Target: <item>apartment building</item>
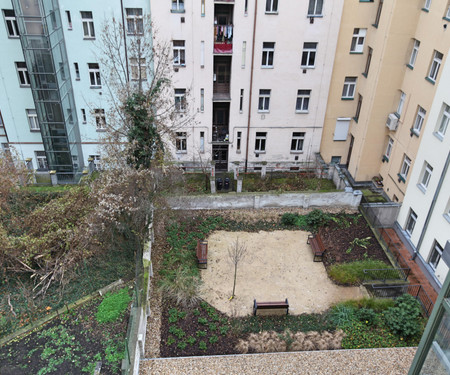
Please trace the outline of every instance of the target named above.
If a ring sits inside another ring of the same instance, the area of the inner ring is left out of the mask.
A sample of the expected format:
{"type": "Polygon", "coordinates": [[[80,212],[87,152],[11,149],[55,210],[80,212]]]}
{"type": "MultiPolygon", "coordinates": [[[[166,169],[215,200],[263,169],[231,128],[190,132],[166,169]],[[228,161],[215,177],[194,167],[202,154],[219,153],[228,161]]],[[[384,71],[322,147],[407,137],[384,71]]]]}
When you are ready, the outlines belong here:
{"type": "Polygon", "coordinates": [[[346,164],[350,175],[356,181],[369,181],[375,176],[381,176],[386,194],[394,201],[403,201],[417,153],[441,76],[440,66],[445,62],[450,48],[449,13],[449,4],[447,0],[376,1],[345,1],[324,127],[324,133],[321,145],[321,154],[325,161],[346,164]]]}
{"type": "Polygon", "coordinates": [[[195,114],[195,120],[188,127],[177,129],[174,159],[186,166],[214,160],[217,170],[229,170],[236,164],[250,168],[266,163],[270,166],[287,168],[313,159],[319,148],[343,4],[343,0],[327,1],[318,0],[302,1],[291,0],[287,1],[267,0],[262,1],[234,0],[218,1],[167,0],[163,1],[151,1],[151,14],[159,40],[172,42],[173,50],[173,79],[175,103],[182,117],[187,110],[190,115],[195,114]],[[189,103],[188,109],[183,105],[185,101],[189,103]]]}

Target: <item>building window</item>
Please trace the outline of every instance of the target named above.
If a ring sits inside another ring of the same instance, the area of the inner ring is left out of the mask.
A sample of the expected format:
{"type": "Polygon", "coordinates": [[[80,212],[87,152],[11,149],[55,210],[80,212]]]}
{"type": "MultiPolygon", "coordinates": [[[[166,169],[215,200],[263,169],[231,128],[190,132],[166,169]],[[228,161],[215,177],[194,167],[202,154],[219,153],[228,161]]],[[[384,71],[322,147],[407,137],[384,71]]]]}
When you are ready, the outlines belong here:
{"type": "Polygon", "coordinates": [[[299,113],[308,113],[309,105],[311,90],[298,90],[297,94],[296,105],[296,112],[299,113]]]}
{"type": "Polygon", "coordinates": [[[172,0],[172,11],[184,11],[184,0],[172,0]]]}
{"type": "Polygon", "coordinates": [[[437,241],[435,241],[433,248],[432,248],[428,262],[432,269],[435,271],[437,268],[443,252],[443,249],[437,241]]]}
{"type": "Polygon", "coordinates": [[[293,134],[291,142],[291,152],[302,152],[304,143],[305,133],[303,132],[293,132],[293,134]]]}
{"type": "Polygon", "coordinates": [[[75,75],[76,80],[80,80],[80,74],[79,67],[78,63],[74,63],[75,75]]]}
{"type": "Polygon", "coordinates": [[[244,5],[244,15],[247,15],[248,13],[248,0],[245,0],[244,5]]]}
{"type": "Polygon", "coordinates": [[[203,68],[204,68],[205,64],[205,42],[203,41],[201,41],[200,46],[200,67],[203,68]]]}
{"type": "Polygon", "coordinates": [[[416,62],[416,61],[418,54],[420,45],[420,41],[419,41],[415,39],[413,41],[413,45],[409,62],[408,66],[411,68],[413,68],[416,62]]]}
{"type": "Polygon", "coordinates": [[[73,124],[73,119],[72,110],[71,108],[67,108],[67,122],[71,124],[73,124]]]}
{"type": "Polygon", "coordinates": [[[428,76],[428,77],[431,81],[435,82],[437,78],[440,66],[442,62],[443,54],[437,51],[434,51],[434,55],[433,59],[428,76]]]}
{"type": "Polygon", "coordinates": [[[205,0],[201,0],[201,16],[204,17],[205,15],[205,0]]]}
{"type": "Polygon", "coordinates": [[[416,118],[413,127],[413,131],[416,135],[420,135],[419,134],[423,125],[426,112],[422,107],[418,106],[418,108],[416,118]]]}
{"type": "Polygon", "coordinates": [[[450,2],[447,7],[447,9],[444,17],[446,20],[450,20],[450,2]]]}
{"type": "Polygon", "coordinates": [[[323,4],[323,0],[309,0],[308,13],[308,17],[319,16],[323,15],[322,14],[323,4]]]}
{"type": "Polygon", "coordinates": [[[20,86],[25,87],[29,87],[30,85],[30,79],[25,62],[16,62],[16,67],[19,78],[20,86]]]}
{"type": "Polygon", "coordinates": [[[270,97],[271,91],[272,90],[263,89],[261,90],[259,90],[259,96],[258,111],[261,112],[269,112],[270,97]]]}
{"type": "Polygon", "coordinates": [[[46,156],[45,151],[35,151],[35,155],[37,163],[37,170],[40,171],[44,171],[48,170],[48,164],[46,156]]]}
{"type": "Polygon", "coordinates": [[[200,133],[200,153],[204,153],[205,151],[205,133],[206,132],[202,131],[200,133]]]}
{"type": "Polygon", "coordinates": [[[106,128],[106,123],[105,110],[103,109],[94,109],[94,113],[96,124],[96,129],[99,130],[105,130],[106,128]]]}
{"type": "Polygon", "coordinates": [[[379,0],[379,2],[376,15],[375,21],[373,25],[373,26],[377,27],[379,23],[382,11],[383,3],[384,0],[379,0]]]}
{"type": "Polygon", "coordinates": [[[387,147],[385,152],[385,156],[388,162],[392,153],[393,147],[394,142],[392,138],[389,137],[387,147]]]}
{"type": "Polygon", "coordinates": [[[373,50],[370,46],[368,49],[368,53],[366,62],[365,69],[363,73],[364,76],[367,77],[369,72],[373,50]]]}
{"type": "Polygon", "coordinates": [[[143,21],[143,12],[142,8],[126,8],[127,33],[133,35],[143,34],[144,30],[143,21]]]}
{"type": "Polygon", "coordinates": [[[302,68],[314,68],[315,64],[315,60],[317,49],[317,44],[319,43],[311,42],[305,42],[303,46],[301,65],[302,68]]]}
{"type": "Polygon", "coordinates": [[[415,212],[411,209],[410,210],[406,225],[405,230],[408,234],[410,237],[412,234],[417,221],[417,216],[415,212]]]}
{"type": "Polygon", "coordinates": [[[93,16],[92,12],[86,11],[82,11],[81,14],[83,28],[84,36],[85,39],[93,39],[95,38],[95,34],[93,16]]]}
{"type": "Polygon", "coordinates": [[[278,11],[278,0],[266,0],[266,13],[277,13],[278,11]]]}
{"type": "Polygon", "coordinates": [[[181,112],[186,110],[186,89],[175,89],[175,110],[181,112]]]}
{"type": "Polygon", "coordinates": [[[185,66],[185,41],[183,40],[174,40],[173,43],[173,65],[181,66],[185,66]]]}
{"type": "Polygon", "coordinates": [[[400,176],[403,180],[403,182],[405,182],[407,178],[407,176],[411,166],[411,162],[410,158],[406,155],[404,155],[404,156],[400,172],[399,174],[400,176]]]}
{"type": "Polygon", "coordinates": [[[183,153],[187,152],[187,133],[185,132],[176,132],[176,148],[177,152],[179,152],[183,153]]]}
{"type": "Polygon", "coordinates": [[[200,111],[203,112],[204,112],[204,90],[202,87],[200,90],[200,111]]]}
{"type": "Polygon", "coordinates": [[[91,88],[100,88],[101,86],[100,70],[99,65],[98,63],[88,63],[89,74],[90,78],[90,84],[91,88]]]}
{"type": "Polygon", "coordinates": [[[82,118],[82,123],[85,123],[83,124],[87,123],[87,120],[86,113],[85,109],[82,108],[81,110],[82,118]]]}
{"type": "Polygon", "coordinates": [[[68,29],[71,30],[72,30],[72,24],[71,15],[70,11],[66,11],[66,16],[68,25],[68,29]]]}
{"type": "Polygon", "coordinates": [[[244,89],[241,89],[240,91],[240,95],[239,110],[241,114],[243,112],[243,108],[244,94],[244,89]]]}
{"type": "Polygon", "coordinates": [[[100,155],[89,155],[89,161],[93,163],[95,171],[96,170],[101,170],[101,159],[100,155]]]}
{"type": "Polygon", "coordinates": [[[350,51],[353,53],[362,53],[364,45],[367,29],[361,28],[354,28],[353,34],[350,51]]]}
{"type": "Polygon", "coordinates": [[[433,169],[432,166],[425,162],[424,168],[422,174],[421,180],[419,185],[422,189],[420,190],[423,190],[425,192],[428,186],[429,182],[430,181],[433,169]]]}
{"type": "Polygon", "coordinates": [[[242,133],[243,132],[239,131],[237,133],[237,140],[236,149],[237,153],[240,153],[241,149],[241,145],[242,133]]]}
{"type": "Polygon", "coordinates": [[[244,69],[246,64],[246,41],[243,41],[242,44],[242,53],[241,68],[244,69]]]}
{"type": "Polygon", "coordinates": [[[444,104],[444,108],[441,121],[439,122],[439,126],[437,130],[437,133],[442,139],[445,134],[449,124],[450,120],[450,106],[444,104]]]}
{"type": "Polygon", "coordinates": [[[339,165],[341,162],[341,156],[332,156],[330,162],[331,165],[339,165]]]}
{"type": "Polygon", "coordinates": [[[133,80],[147,80],[146,62],[145,58],[140,58],[140,59],[132,57],[131,59],[130,57],[131,78],[133,80]]]}
{"type": "Polygon", "coordinates": [[[430,8],[431,4],[431,0],[424,0],[424,7],[421,9],[426,10],[428,11],[430,8]]]}
{"type": "Polygon", "coordinates": [[[271,42],[264,42],[263,44],[262,57],[262,67],[265,68],[271,68],[273,67],[274,53],[275,43],[271,42]]]}
{"type": "Polygon", "coordinates": [[[256,133],[255,146],[255,152],[265,152],[266,146],[266,141],[267,133],[265,132],[258,132],[256,133]]]}
{"type": "Polygon", "coordinates": [[[10,10],[4,9],[3,12],[6,24],[8,35],[8,37],[13,38],[18,38],[20,34],[19,35],[19,31],[17,21],[15,15],[14,10],[10,10]]]}
{"type": "Polygon", "coordinates": [[[342,99],[353,99],[356,87],[357,77],[345,77],[345,79],[342,94],[342,99]]]}
{"type": "Polygon", "coordinates": [[[406,98],[406,94],[404,92],[400,91],[400,97],[396,113],[399,118],[401,117],[402,112],[404,104],[406,98]]]}
{"type": "Polygon", "coordinates": [[[27,116],[31,132],[32,131],[39,131],[40,129],[40,128],[37,116],[36,111],[35,109],[26,109],[27,116]]]}
{"type": "Polygon", "coordinates": [[[356,111],[354,118],[355,121],[358,122],[361,110],[363,97],[362,96],[361,94],[358,94],[358,101],[356,111]]]}

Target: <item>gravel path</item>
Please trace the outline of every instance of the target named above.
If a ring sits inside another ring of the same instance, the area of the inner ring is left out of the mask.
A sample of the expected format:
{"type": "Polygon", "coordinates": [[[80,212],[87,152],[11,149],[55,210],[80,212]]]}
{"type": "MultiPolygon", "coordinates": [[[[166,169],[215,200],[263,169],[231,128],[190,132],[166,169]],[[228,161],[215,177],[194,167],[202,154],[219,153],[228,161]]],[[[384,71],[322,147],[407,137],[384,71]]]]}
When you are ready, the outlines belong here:
{"type": "Polygon", "coordinates": [[[260,354],[182,358],[143,360],[140,365],[140,375],[189,375],[193,374],[212,375],[221,374],[226,375],[267,374],[327,375],[406,375],[410,366],[417,348],[384,348],[378,349],[345,350],[260,354]]]}

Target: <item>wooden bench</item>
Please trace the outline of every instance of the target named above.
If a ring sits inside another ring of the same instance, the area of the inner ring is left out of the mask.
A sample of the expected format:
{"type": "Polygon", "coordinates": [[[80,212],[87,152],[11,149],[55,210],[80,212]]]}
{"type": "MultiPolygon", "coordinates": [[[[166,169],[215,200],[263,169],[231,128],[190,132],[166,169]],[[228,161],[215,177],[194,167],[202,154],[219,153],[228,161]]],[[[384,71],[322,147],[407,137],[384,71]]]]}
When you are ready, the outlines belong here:
{"type": "Polygon", "coordinates": [[[288,315],[289,311],[289,305],[287,297],[285,301],[269,302],[257,302],[255,298],[254,302],[253,313],[254,316],[261,315],[288,315]]]}
{"type": "Polygon", "coordinates": [[[201,268],[206,269],[207,267],[207,255],[208,243],[207,241],[203,241],[197,240],[197,245],[196,254],[198,262],[198,267],[201,268]]]}
{"type": "Polygon", "coordinates": [[[313,260],[314,262],[318,262],[323,261],[323,256],[326,250],[326,248],[322,241],[320,231],[318,233],[313,235],[313,234],[308,235],[307,244],[310,244],[313,251],[313,256],[314,254],[313,260]]]}

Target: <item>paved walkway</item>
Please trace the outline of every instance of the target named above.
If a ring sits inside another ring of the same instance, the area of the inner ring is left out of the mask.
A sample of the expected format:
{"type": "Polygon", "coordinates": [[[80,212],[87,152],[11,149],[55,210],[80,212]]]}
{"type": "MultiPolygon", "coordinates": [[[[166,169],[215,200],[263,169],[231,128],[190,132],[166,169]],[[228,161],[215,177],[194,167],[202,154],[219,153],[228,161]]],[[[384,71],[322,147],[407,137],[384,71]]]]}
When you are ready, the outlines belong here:
{"type": "Polygon", "coordinates": [[[379,349],[343,350],[261,354],[174,358],[145,360],[140,362],[140,375],[192,375],[196,374],[207,375],[246,375],[261,374],[268,375],[273,374],[282,375],[286,374],[315,375],[406,375],[412,362],[416,348],[383,348],[379,349]]]}
{"type": "MultiPolygon", "coordinates": [[[[382,230],[382,235],[385,241],[388,245],[391,251],[396,255],[396,251],[400,253],[405,261],[407,266],[411,269],[408,279],[411,284],[421,284],[433,303],[434,304],[437,298],[438,294],[430,283],[425,275],[420,268],[416,261],[412,259],[412,255],[410,253],[404,245],[393,228],[386,228],[382,230]]],[[[406,265],[401,264],[402,268],[406,265]]]]}

